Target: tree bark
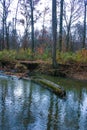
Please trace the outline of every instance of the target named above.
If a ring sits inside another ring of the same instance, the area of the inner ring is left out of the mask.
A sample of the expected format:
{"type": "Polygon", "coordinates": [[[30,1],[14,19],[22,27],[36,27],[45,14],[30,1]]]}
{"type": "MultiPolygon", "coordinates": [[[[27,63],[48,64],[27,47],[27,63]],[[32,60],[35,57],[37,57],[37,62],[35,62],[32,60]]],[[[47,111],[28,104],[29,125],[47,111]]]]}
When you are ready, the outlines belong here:
{"type": "Polygon", "coordinates": [[[84,27],[83,40],[83,48],[85,48],[85,44],[86,34],[86,5],[85,3],[85,7],[84,16],[84,27]]]}
{"type": "Polygon", "coordinates": [[[67,30],[66,43],[66,50],[69,51],[69,47],[70,35],[71,23],[72,15],[71,15],[69,23],[69,25],[67,25],[67,30]]]}
{"type": "Polygon", "coordinates": [[[5,0],[3,0],[3,19],[2,17],[3,21],[3,38],[2,49],[3,51],[5,44],[5,35],[4,37],[5,33],[5,25],[4,27],[5,19],[5,0]]]}
{"type": "Polygon", "coordinates": [[[55,68],[57,64],[56,61],[56,51],[57,37],[57,23],[56,10],[56,0],[52,0],[52,32],[53,40],[52,53],[52,59],[53,67],[55,68]]]}
{"type": "Polygon", "coordinates": [[[34,9],[33,4],[33,0],[30,0],[31,13],[31,34],[32,46],[32,53],[34,53],[34,22],[33,9],[34,9]]]}
{"type": "Polygon", "coordinates": [[[63,20],[63,4],[64,0],[61,0],[61,1],[60,5],[61,3],[60,10],[60,24],[59,37],[59,50],[61,53],[62,47],[62,32],[63,20]]]}

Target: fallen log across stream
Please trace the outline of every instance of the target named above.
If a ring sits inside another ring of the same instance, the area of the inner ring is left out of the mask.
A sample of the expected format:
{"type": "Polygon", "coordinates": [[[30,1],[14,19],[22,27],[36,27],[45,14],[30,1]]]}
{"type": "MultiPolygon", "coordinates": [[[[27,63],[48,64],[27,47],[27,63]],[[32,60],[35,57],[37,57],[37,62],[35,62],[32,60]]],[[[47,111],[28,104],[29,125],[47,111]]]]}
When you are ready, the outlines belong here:
{"type": "Polygon", "coordinates": [[[42,78],[32,77],[31,80],[36,83],[37,83],[46,88],[50,90],[57,95],[61,97],[65,97],[66,95],[66,91],[61,87],[57,84],[55,84],[55,83],[48,80],[42,78]]]}

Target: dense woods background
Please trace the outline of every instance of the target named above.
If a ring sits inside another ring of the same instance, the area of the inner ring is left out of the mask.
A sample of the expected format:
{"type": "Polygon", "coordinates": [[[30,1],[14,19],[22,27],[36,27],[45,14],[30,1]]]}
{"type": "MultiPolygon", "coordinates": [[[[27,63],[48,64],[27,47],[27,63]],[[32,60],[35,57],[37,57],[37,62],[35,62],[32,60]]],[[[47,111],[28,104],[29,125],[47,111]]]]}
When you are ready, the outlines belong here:
{"type": "MultiPolygon", "coordinates": [[[[23,51],[27,50],[27,56],[29,59],[29,54],[37,52],[38,56],[38,57],[43,56],[45,60],[48,55],[49,52],[49,57],[53,58],[54,67],[56,63],[56,56],[58,52],[76,52],[77,50],[81,50],[82,48],[86,48],[87,44],[86,43],[87,40],[85,38],[85,45],[84,42],[84,13],[85,9],[84,6],[84,1],[82,0],[54,0],[50,1],[50,0],[45,1],[39,0],[16,0],[18,1],[10,0],[0,0],[0,51],[5,50],[14,50],[18,52],[19,52],[21,48],[22,52],[21,54],[26,53],[23,51]]],[[[19,58],[21,58],[20,55],[19,58]]]]}

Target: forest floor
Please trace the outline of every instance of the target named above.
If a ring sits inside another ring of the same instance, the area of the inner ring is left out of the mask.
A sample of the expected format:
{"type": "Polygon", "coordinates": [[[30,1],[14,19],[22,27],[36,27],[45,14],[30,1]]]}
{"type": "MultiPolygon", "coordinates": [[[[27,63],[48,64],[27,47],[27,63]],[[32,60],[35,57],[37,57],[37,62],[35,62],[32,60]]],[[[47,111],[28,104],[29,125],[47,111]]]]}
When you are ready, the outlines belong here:
{"type": "Polygon", "coordinates": [[[64,64],[58,64],[58,65],[55,70],[54,68],[53,68],[51,63],[39,60],[37,61],[23,61],[17,60],[19,61],[0,61],[0,70],[2,70],[7,74],[11,75],[15,75],[19,77],[26,77],[36,74],[43,74],[50,75],[54,76],[67,77],[75,79],[87,81],[87,64],[72,62],[64,64]]]}

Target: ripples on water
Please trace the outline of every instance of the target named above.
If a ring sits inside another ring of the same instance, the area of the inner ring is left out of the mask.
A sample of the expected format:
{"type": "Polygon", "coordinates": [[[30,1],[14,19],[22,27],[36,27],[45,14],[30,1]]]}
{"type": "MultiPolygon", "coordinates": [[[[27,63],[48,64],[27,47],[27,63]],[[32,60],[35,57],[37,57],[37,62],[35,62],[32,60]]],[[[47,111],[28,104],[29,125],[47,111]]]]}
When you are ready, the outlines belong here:
{"type": "Polygon", "coordinates": [[[19,80],[15,77],[11,78],[11,77],[4,76],[0,76],[0,130],[87,130],[87,90],[86,85],[87,83],[80,83],[76,81],[67,80],[61,79],[61,80],[57,78],[57,79],[66,90],[67,94],[67,96],[66,100],[61,99],[49,91],[38,85],[30,81],[24,80],[19,80]]]}

